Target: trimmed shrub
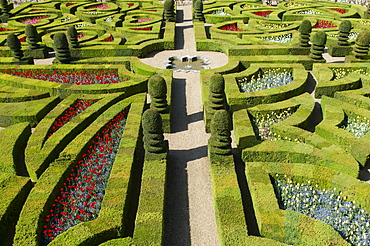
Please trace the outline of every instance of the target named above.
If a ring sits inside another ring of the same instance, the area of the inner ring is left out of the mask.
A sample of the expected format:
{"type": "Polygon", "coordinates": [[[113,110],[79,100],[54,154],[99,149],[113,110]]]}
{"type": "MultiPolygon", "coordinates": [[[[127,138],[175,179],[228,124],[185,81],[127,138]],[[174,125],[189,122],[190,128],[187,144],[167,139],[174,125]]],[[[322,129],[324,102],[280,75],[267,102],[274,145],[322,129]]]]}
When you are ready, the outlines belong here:
{"type": "Polygon", "coordinates": [[[54,36],[53,41],[54,39],[54,48],[56,52],[56,59],[61,63],[68,63],[71,61],[71,57],[68,43],[66,35],[63,33],[56,33],[54,36]]]}
{"type": "Polygon", "coordinates": [[[12,50],[13,54],[13,57],[18,60],[22,59],[23,57],[23,52],[21,48],[21,44],[17,36],[13,33],[9,33],[7,37],[7,43],[8,47],[12,50]]]}
{"type": "Polygon", "coordinates": [[[321,31],[317,31],[313,36],[312,40],[312,44],[310,52],[309,57],[316,60],[320,60],[323,59],[322,54],[324,52],[325,46],[327,40],[327,36],[325,32],[321,31]]]}
{"type": "Polygon", "coordinates": [[[67,33],[67,34],[69,42],[71,48],[80,48],[80,46],[78,40],[78,34],[76,29],[74,25],[72,25],[68,28],[67,33]]]}
{"type": "Polygon", "coordinates": [[[209,94],[208,98],[209,100],[208,107],[208,111],[210,114],[214,114],[217,110],[224,109],[225,107],[224,91],[225,87],[225,83],[223,75],[219,74],[213,74],[210,79],[209,90],[209,94]]]}
{"type": "Polygon", "coordinates": [[[231,136],[230,138],[231,123],[229,114],[226,110],[222,109],[215,112],[211,124],[211,137],[210,137],[208,145],[209,145],[209,150],[211,154],[222,155],[230,155],[231,153],[231,136]]]}
{"type": "Polygon", "coordinates": [[[175,20],[174,5],[174,1],[172,0],[166,0],[164,3],[164,20],[167,21],[173,21],[175,20]]]}
{"type": "Polygon", "coordinates": [[[163,153],[165,150],[164,138],[163,134],[162,123],[162,119],[158,111],[154,109],[148,109],[143,113],[142,118],[143,137],[144,147],[145,151],[151,153],[163,153]]]}
{"type": "Polygon", "coordinates": [[[298,29],[299,33],[300,31],[300,35],[299,42],[300,40],[299,46],[304,47],[308,47],[311,45],[309,44],[310,38],[310,34],[312,31],[312,26],[310,21],[308,20],[303,20],[298,29]]]}
{"type": "Polygon", "coordinates": [[[7,22],[8,18],[12,16],[9,12],[13,8],[13,4],[12,3],[8,3],[7,0],[0,0],[0,12],[1,16],[0,17],[0,22],[4,22],[3,23],[7,22]]]}
{"type": "Polygon", "coordinates": [[[352,25],[350,21],[348,20],[343,20],[339,26],[338,43],[339,46],[347,46],[349,45],[348,41],[349,37],[348,38],[351,28],[352,30],[352,25]]]}
{"type": "Polygon", "coordinates": [[[28,24],[25,29],[26,39],[26,40],[28,44],[30,49],[35,49],[40,48],[40,45],[38,44],[39,40],[38,31],[37,33],[36,27],[31,24],[28,24]]]}
{"type": "Polygon", "coordinates": [[[355,44],[354,53],[356,58],[361,59],[368,55],[370,40],[370,32],[368,31],[364,31],[360,33],[356,39],[355,44]]]}
{"type": "Polygon", "coordinates": [[[167,87],[166,82],[163,77],[162,77],[158,75],[154,75],[149,78],[148,85],[148,92],[151,98],[151,103],[150,108],[156,110],[160,113],[166,113],[168,106],[166,98],[167,96],[167,87]]]}
{"type": "Polygon", "coordinates": [[[197,0],[194,5],[194,18],[197,20],[202,21],[206,20],[204,19],[203,8],[203,4],[202,0],[197,0]]]}

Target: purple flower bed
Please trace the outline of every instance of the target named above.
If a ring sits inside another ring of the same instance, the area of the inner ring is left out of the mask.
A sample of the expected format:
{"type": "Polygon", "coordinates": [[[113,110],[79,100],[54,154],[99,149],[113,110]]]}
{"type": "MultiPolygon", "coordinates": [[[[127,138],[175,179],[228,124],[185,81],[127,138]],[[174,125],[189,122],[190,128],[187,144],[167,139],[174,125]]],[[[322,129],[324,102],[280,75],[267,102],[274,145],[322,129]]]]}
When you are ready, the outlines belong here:
{"type": "Polygon", "coordinates": [[[48,138],[49,138],[59,129],[67,123],[73,118],[84,111],[93,104],[99,100],[77,100],[75,104],[72,105],[66,110],[53,122],[52,126],[48,132],[47,137],[48,138]]]}
{"type": "Polygon", "coordinates": [[[127,106],[122,112],[117,115],[98,133],[94,137],[91,141],[87,150],[82,154],[82,158],[69,170],[69,174],[59,190],[59,194],[57,194],[46,216],[41,237],[41,245],[47,245],[57,236],[68,229],[82,222],[89,221],[98,218],[99,213],[112,166],[117,152],[124,129],[129,108],[127,106]]]}
{"type": "Polygon", "coordinates": [[[0,72],[8,74],[19,77],[27,78],[36,79],[47,81],[67,84],[80,85],[103,84],[108,84],[119,83],[123,81],[127,81],[129,78],[123,78],[119,77],[116,70],[97,70],[75,71],[71,70],[71,71],[56,70],[52,71],[36,70],[12,70],[2,69],[0,72]]]}
{"type": "Polygon", "coordinates": [[[45,15],[43,16],[39,16],[32,18],[25,19],[20,21],[21,23],[26,24],[37,24],[41,22],[38,20],[48,18],[51,16],[49,15],[45,15]]]}

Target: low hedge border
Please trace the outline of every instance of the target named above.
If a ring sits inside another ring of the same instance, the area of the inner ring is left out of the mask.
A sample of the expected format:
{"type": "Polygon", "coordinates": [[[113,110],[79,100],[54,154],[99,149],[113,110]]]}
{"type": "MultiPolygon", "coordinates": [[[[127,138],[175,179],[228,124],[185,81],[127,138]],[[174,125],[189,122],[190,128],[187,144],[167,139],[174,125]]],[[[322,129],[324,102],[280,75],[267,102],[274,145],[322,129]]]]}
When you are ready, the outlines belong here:
{"type": "Polygon", "coordinates": [[[366,95],[370,95],[370,87],[365,87],[354,90],[344,91],[339,91],[334,94],[334,98],[335,98],[344,102],[355,105],[356,107],[363,108],[369,110],[370,110],[370,98],[366,95]]]}
{"type": "Polygon", "coordinates": [[[13,175],[6,173],[0,172],[0,189],[2,197],[0,201],[0,245],[10,244],[6,241],[9,239],[9,234],[11,234],[20,213],[27,197],[30,192],[32,188],[32,184],[30,179],[26,177],[22,177],[13,175]]]}
{"type": "Polygon", "coordinates": [[[50,94],[47,92],[40,91],[13,87],[9,86],[1,85],[0,83],[0,91],[4,92],[0,94],[0,103],[7,103],[22,102],[36,100],[45,98],[50,97],[50,94]]]}
{"type": "Polygon", "coordinates": [[[78,224],[60,235],[48,245],[91,245],[91,243],[98,244],[111,239],[116,238],[130,230],[130,222],[127,217],[127,209],[131,208],[129,204],[135,199],[132,190],[140,181],[134,178],[134,173],[139,171],[136,161],[137,155],[137,145],[140,138],[140,125],[141,115],[143,111],[145,94],[139,94],[121,101],[113,106],[95,120],[94,124],[86,128],[83,133],[73,140],[61,154],[58,160],[51,164],[47,171],[44,172],[32,190],[24,206],[17,225],[14,245],[39,245],[39,239],[42,229],[42,224],[47,211],[68,173],[69,168],[74,165],[88,147],[86,145],[91,139],[106,123],[126,106],[131,105],[127,120],[127,123],[122,138],[124,139],[121,143],[115,159],[106,190],[104,198],[98,219],[91,221],[78,224]]]}
{"type": "MultiPolygon", "coordinates": [[[[0,83],[6,85],[23,88],[43,91],[47,91],[52,95],[58,95],[63,98],[72,94],[79,94],[83,93],[88,94],[98,94],[109,93],[126,92],[126,94],[130,95],[141,92],[146,91],[146,85],[148,78],[139,74],[135,74],[125,68],[127,67],[116,65],[105,65],[103,69],[112,70],[118,70],[118,75],[130,79],[121,83],[109,84],[76,85],[65,84],[26,78],[18,77],[6,74],[0,74],[0,83]]],[[[53,72],[55,70],[73,70],[77,71],[82,70],[89,70],[102,69],[102,67],[98,65],[89,65],[88,69],[86,69],[85,65],[57,64],[53,65],[14,66],[8,65],[2,66],[2,69],[17,70],[36,70],[49,71],[53,72]]]]}
{"type": "Polygon", "coordinates": [[[0,163],[0,172],[8,173],[12,175],[21,175],[21,169],[22,161],[20,160],[23,155],[24,157],[24,152],[29,138],[31,134],[31,126],[27,123],[18,123],[20,124],[13,125],[5,129],[0,131],[0,139],[2,139],[2,148],[0,148],[0,154],[1,158],[0,163]]]}
{"type": "Polygon", "coordinates": [[[242,154],[244,161],[268,161],[272,159],[284,163],[292,162],[311,163],[321,166],[325,166],[354,177],[358,177],[358,162],[341,148],[327,140],[316,134],[303,129],[307,124],[309,120],[314,106],[314,101],[308,93],[302,95],[285,101],[272,104],[264,104],[234,112],[233,116],[234,128],[234,132],[239,150],[242,154]],[[259,112],[263,114],[268,113],[273,111],[278,112],[291,107],[298,107],[297,111],[285,120],[275,124],[270,127],[272,132],[284,136],[286,140],[264,141],[258,141],[255,134],[251,120],[251,116],[259,112]]]}
{"type": "MultiPolygon", "coordinates": [[[[288,244],[301,245],[328,245],[332,244],[339,245],[349,245],[333,228],[328,225],[300,213],[289,210],[280,210],[271,179],[276,174],[284,174],[293,179],[300,176],[312,180],[313,177],[320,181],[323,178],[330,177],[332,182],[332,188],[334,187],[342,191],[347,184],[356,183],[356,187],[360,187],[368,190],[368,185],[349,176],[326,168],[308,164],[292,163],[287,163],[283,165],[280,163],[267,162],[263,163],[259,162],[246,162],[246,177],[250,186],[250,190],[254,207],[256,212],[257,222],[262,236],[268,237],[288,244]],[[352,181],[347,183],[345,177],[352,181]],[[341,183],[336,181],[340,179],[341,183]]],[[[356,201],[367,207],[369,202],[364,203],[365,193],[363,197],[358,196],[356,201]]],[[[352,193],[351,199],[355,193],[354,186],[348,186],[352,193]]],[[[319,187],[323,189],[328,187],[319,187]]]]}
{"type": "Polygon", "coordinates": [[[34,132],[29,140],[26,150],[26,163],[29,175],[35,183],[41,175],[55,159],[57,159],[59,155],[68,144],[89,126],[94,122],[94,120],[119,101],[125,98],[125,94],[114,94],[110,96],[98,95],[71,95],[58,104],[49,114],[44,117],[36,127],[34,132]],[[75,117],[53,134],[50,138],[46,137],[55,120],[62,115],[62,113],[75,103],[78,99],[89,100],[99,99],[99,101],[95,103],[75,117]]]}
{"type": "Polygon", "coordinates": [[[340,79],[333,80],[335,75],[331,68],[340,69],[340,68],[347,69],[363,68],[363,69],[367,70],[370,65],[369,63],[353,64],[349,63],[345,63],[317,64],[317,63],[313,65],[312,72],[316,79],[317,85],[315,91],[315,98],[320,98],[323,96],[334,97],[335,92],[340,91],[344,91],[357,89],[361,87],[363,83],[369,81],[369,77],[356,73],[351,73],[344,77],[340,79]]]}
{"type": "Polygon", "coordinates": [[[359,108],[355,105],[335,99],[327,97],[323,97],[321,103],[323,111],[323,120],[316,127],[316,133],[320,136],[333,143],[339,146],[349,153],[364,167],[368,161],[370,157],[370,134],[365,134],[362,138],[358,138],[348,131],[339,127],[344,122],[346,117],[352,118],[356,118],[358,116],[361,118],[370,119],[370,111],[363,108],[359,108]]]}
{"type": "Polygon", "coordinates": [[[59,103],[60,99],[58,96],[51,97],[30,101],[10,103],[0,103],[0,126],[5,127],[15,124],[23,122],[27,122],[33,127],[37,125],[47,113],[59,103]]]}

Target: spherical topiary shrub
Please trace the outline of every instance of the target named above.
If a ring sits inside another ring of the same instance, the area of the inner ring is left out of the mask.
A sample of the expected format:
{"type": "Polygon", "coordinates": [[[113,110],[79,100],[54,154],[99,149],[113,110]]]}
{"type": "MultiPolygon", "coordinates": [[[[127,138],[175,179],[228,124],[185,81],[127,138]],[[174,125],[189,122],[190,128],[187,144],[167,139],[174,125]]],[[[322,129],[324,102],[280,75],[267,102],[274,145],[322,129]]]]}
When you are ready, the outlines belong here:
{"type": "Polygon", "coordinates": [[[208,145],[210,153],[212,153],[218,155],[227,155],[231,154],[231,139],[230,135],[231,125],[229,113],[225,110],[217,110],[213,116],[211,124],[211,136],[209,140],[208,145]]]}
{"type": "Polygon", "coordinates": [[[31,24],[27,24],[29,25],[26,25],[25,32],[26,36],[26,40],[28,44],[30,49],[35,49],[40,48],[40,45],[38,44],[39,40],[38,31],[37,33],[36,27],[31,24]]]}
{"type": "Polygon", "coordinates": [[[160,113],[164,113],[167,111],[168,107],[167,100],[166,101],[167,93],[167,87],[166,82],[163,77],[162,77],[158,75],[154,75],[149,78],[148,85],[148,92],[151,98],[151,101],[150,108],[155,109],[160,113]]]}
{"type": "Polygon", "coordinates": [[[72,48],[79,48],[80,46],[78,40],[78,33],[74,25],[73,25],[69,27],[67,31],[67,34],[71,49],[72,48]]]}
{"type": "Polygon", "coordinates": [[[368,31],[364,31],[360,33],[356,39],[355,43],[354,52],[356,58],[361,59],[368,55],[370,40],[370,32],[368,31]]]}
{"type": "Polygon", "coordinates": [[[196,20],[202,21],[206,20],[204,19],[203,10],[203,4],[202,0],[197,0],[194,5],[194,16],[196,20]]]}
{"type": "Polygon", "coordinates": [[[66,35],[63,33],[56,33],[53,38],[54,44],[54,48],[56,52],[56,59],[61,63],[69,63],[71,59],[68,41],[66,35]]]}
{"type": "Polygon", "coordinates": [[[23,53],[22,49],[21,44],[17,36],[13,33],[9,33],[7,37],[7,43],[8,47],[12,50],[13,54],[13,57],[18,60],[22,59],[23,55],[23,53]]]}
{"type": "Polygon", "coordinates": [[[348,37],[352,28],[352,25],[350,21],[348,20],[343,20],[339,26],[338,41],[338,45],[341,46],[347,46],[349,45],[348,41],[349,37],[348,37]]]}
{"type": "Polygon", "coordinates": [[[162,123],[162,119],[158,111],[154,109],[148,109],[143,113],[142,118],[143,137],[144,147],[145,151],[151,153],[163,153],[165,150],[164,138],[163,134],[162,123]]]}
{"type": "Polygon", "coordinates": [[[323,59],[322,55],[324,51],[326,42],[327,40],[327,36],[325,32],[323,31],[317,31],[313,36],[312,40],[312,44],[313,44],[310,51],[309,57],[316,60],[320,60],[323,59]]]}
{"type": "Polygon", "coordinates": [[[164,19],[167,21],[173,21],[175,20],[174,5],[174,1],[172,0],[166,0],[164,3],[164,19]]]}
{"type": "Polygon", "coordinates": [[[310,21],[308,20],[303,20],[299,27],[298,31],[300,32],[300,36],[299,41],[300,41],[299,46],[304,47],[308,47],[311,45],[309,44],[310,38],[310,34],[312,31],[312,26],[310,21]]]}
{"type": "Polygon", "coordinates": [[[208,100],[209,98],[208,107],[208,111],[210,114],[214,114],[217,110],[224,109],[225,107],[225,103],[224,94],[225,84],[223,75],[219,74],[215,74],[211,76],[209,86],[209,91],[208,100]]]}

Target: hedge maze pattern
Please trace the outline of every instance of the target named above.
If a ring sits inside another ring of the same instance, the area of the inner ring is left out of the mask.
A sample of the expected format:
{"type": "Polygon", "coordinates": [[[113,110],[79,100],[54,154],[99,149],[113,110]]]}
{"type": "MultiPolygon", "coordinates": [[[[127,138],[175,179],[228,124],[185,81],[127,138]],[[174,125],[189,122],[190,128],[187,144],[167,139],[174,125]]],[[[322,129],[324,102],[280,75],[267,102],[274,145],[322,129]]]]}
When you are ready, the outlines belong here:
{"type": "MultiPolygon", "coordinates": [[[[26,3],[14,8],[11,3],[0,1],[0,24],[0,137],[2,145],[0,149],[0,245],[162,245],[167,156],[167,144],[157,126],[154,138],[146,136],[147,146],[155,146],[160,137],[161,151],[147,155],[143,148],[142,114],[149,107],[162,109],[161,118],[164,132],[170,132],[172,71],[152,68],[140,62],[139,58],[153,51],[174,49],[175,33],[173,2],[163,4],[156,1],[118,1],[96,2],[47,0],[39,3],[26,3]],[[32,65],[35,59],[45,58],[54,51],[67,60],[60,59],[52,65],[32,65]],[[159,82],[150,86],[150,92],[156,105],[147,105],[146,94],[150,79],[159,82]],[[54,40],[62,32],[68,39],[68,46],[57,46],[54,40]],[[11,48],[18,39],[22,47],[13,53],[11,48]]],[[[197,1],[194,7],[194,30],[197,50],[223,52],[229,56],[229,63],[221,68],[201,71],[202,92],[206,130],[214,135],[209,142],[210,148],[223,150],[209,152],[217,226],[221,245],[369,245],[370,185],[359,179],[359,171],[369,165],[370,99],[368,49],[370,39],[366,31],[370,29],[369,11],[366,7],[354,4],[320,1],[283,1],[274,7],[251,1],[197,1]],[[242,164],[230,154],[230,123],[225,108],[230,116],[242,164]],[[327,63],[321,55],[325,46],[332,57],[345,57],[345,63],[327,63]],[[316,34],[313,50],[309,42],[316,34]],[[221,81],[214,86],[212,80],[221,81]],[[209,31],[205,23],[211,24],[209,31]]],[[[144,121],[150,127],[150,118],[144,121]]]]}

